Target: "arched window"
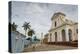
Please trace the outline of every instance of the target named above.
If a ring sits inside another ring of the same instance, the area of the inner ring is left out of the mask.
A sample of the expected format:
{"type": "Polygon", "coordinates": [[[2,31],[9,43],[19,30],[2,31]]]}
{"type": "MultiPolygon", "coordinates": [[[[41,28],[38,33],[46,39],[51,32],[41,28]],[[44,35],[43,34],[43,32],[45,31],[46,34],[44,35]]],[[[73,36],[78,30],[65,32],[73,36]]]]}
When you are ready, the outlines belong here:
{"type": "Polygon", "coordinates": [[[64,43],[66,40],[66,36],[64,28],[62,31],[62,39],[64,43]]]}
{"type": "Polygon", "coordinates": [[[72,34],[72,30],[70,28],[68,31],[69,39],[69,41],[73,41],[71,40],[72,34]]]}
{"type": "Polygon", "coordinates": [[[76,29],[76,33],[78,33],[78,29],[76,29]]]}
{"type": "Polygon", "coordinates": [[[55,20],[55,28],[57,24],[55,20]]]}
{"type": "Polygon", "coordinates": [[[57,42],[57,32],[55,32],[55,42],[57,42]]]}
{"type": "Polygon", "coordinates": [[[52,36],[51,32],[50,35],[51,36],[52,36]]]}

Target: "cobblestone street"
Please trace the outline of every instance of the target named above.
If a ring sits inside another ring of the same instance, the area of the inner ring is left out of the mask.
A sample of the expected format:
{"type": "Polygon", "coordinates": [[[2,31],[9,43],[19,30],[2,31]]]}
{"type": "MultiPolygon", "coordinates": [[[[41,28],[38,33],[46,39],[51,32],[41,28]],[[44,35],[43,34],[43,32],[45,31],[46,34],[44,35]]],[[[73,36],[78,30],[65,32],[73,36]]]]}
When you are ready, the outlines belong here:
{"type": "Polygon", "coordinates": [[[59,50],[72,49],[77,49],[77,47],[65,46],[53,45],[41,44],[34,44],[32,45],[27,48],[25,48],[23,52],[27,52],[38,51],[46,51],[55,50],[59,50]]]}

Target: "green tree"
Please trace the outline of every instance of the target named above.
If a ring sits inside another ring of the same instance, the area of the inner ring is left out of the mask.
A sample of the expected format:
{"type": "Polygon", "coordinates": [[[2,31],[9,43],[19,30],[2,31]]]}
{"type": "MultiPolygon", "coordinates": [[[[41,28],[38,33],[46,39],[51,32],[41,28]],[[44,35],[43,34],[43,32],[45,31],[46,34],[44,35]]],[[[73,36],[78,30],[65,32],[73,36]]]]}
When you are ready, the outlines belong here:
{"type": "Polygon", "coordinates": [[[14,21],[12,25],[11,23],[11,31],[16,31],[17,29],[18,24],[17,26],[14,21]]]}
{"type": "Polygon", "coordinates": [[[30,40],[32,44],[32,35],[33,36],[35,33],[35,31],[31,29],[28,31],[28,36],[30,36],[31,37],[30,40]]]}
{"type": "Polygon", "coordinates": [[[22,27],[24,27],[25,32],[25,36],[27,31],[29,28],[30,30],[31,25],[30,27],[30,23],[26,22],[25,22],[22,27]]]}
{"type": "Polygon", "coordinates": [[[35,31],[31,29],[28,31],[28,36],[31,36],[32,38],[33,34],[35,34],[35,31]]]}

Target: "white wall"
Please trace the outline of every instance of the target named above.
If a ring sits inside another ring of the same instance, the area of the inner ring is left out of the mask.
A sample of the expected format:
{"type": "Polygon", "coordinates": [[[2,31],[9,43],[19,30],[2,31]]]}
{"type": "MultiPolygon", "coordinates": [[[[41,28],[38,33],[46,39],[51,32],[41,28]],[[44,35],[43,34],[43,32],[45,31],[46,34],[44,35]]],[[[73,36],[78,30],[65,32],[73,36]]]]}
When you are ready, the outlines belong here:
{"type": "Polygon", "coordinates": [[[65,22],[63,22],[65,19],[65,17],[61,15],[59,16],[58,17],[53,19],[52,21],[51,28],[55,28],[55,20],[56,22],[56,27],[57,27],[63,24],[65,22]],[[61,19],[61,17],[62,17],[62,18],[61,19]]]}
{"type": "Polygon", "coordinates": [[[21,36],[22,35],[15,33],[17,32],[13,32],[11,33],[11,37],[12,43],[11,41],[12,47],[12,51],[13,53],[22,52],[24,49],[24,45],[26,45],[30,44],[30,41],[26,40],[25,37],[21,36]]]}

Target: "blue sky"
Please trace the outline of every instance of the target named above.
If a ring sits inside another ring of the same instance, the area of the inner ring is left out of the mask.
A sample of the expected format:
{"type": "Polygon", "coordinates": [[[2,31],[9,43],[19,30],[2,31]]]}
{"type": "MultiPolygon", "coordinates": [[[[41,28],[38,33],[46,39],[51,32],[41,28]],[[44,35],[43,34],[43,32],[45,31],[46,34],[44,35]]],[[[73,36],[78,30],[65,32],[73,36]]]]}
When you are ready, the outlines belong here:
{"type": "Polygon", "coordinates": [[[43,3],[38,3],[24,2],[18,2],[20,1],[16,2],[14,1],[12,4],[12,17],[11,15],[12,19],[12,22],[15,22],[18,26],[17,30],[22,33],[24,34],[24,28],[23,30],[22,26],[25,21],[28,22],[30,22],[30,24],[32,27],[31,28],[35,30],[37,37],[41,38],[40,37],[42,36],[40,36],[43,31],[43,34],[46,34],[50,28],[51,24],[51,18],[55,12],[61,12],[65,13],[68,18],[73,20],[74,21],[78,21],[78,6],[76,5],[72,5],[58,4],[43,3]]]}

